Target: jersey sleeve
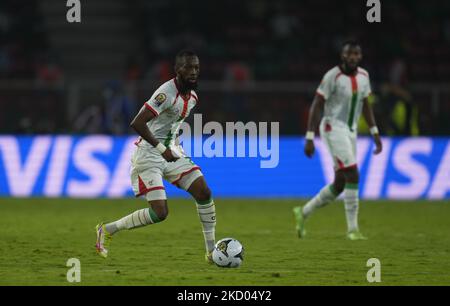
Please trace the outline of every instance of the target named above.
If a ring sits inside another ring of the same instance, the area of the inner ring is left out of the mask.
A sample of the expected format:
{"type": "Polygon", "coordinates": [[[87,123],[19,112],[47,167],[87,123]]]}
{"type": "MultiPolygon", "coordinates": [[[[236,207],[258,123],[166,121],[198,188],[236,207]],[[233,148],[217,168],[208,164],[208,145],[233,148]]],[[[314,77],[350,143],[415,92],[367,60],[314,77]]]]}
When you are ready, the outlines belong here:
{"type": "Polygon", "coordinates": [[[316,91],[316,95],[317,94],[321,96],[326,100],[330,97],[333,90],[334,84],[334,79],[333,75],[330,70],[330,72],[326,73],[323,78],[319,86],[316,91]]]}
{"type": "Polygon", "coordinates": [[[162,113],[165,110],[171,107],[172,105],[172,101],[175,97],[172,97],[170,93],[166,92],[163,90],[157,90],[148,101],[145,102],[144,106],[149,110],[155,115],[155,117],[162,113]]]}

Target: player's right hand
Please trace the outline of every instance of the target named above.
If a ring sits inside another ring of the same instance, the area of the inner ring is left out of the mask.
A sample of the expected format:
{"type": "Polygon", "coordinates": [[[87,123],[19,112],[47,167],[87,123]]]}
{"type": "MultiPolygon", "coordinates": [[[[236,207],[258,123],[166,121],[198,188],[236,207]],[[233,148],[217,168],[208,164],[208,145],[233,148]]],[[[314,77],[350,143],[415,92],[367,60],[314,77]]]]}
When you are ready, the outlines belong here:
{"type": "Polygon", "coordinates": [[[180,158],[175,154],[174,154],[170,148],[167,148],[162,155],[165,160],[169,162],[174,162],[180,158]]]}
{"type": "Polygon", "coordinates": [[[377,155],[381,153],[383,149],[382,142],[379,134],[375,134],[374,136],[375,146],[376,144],[376,149],[374,150],[374,154],[377,155]]]}
{"type": "Polygon", "coordinates": [[[313,140],[307,140],[305,146],[304,151],[306,156],[310,158],[314,155],[315,151],[315,148],[313,140]]]}

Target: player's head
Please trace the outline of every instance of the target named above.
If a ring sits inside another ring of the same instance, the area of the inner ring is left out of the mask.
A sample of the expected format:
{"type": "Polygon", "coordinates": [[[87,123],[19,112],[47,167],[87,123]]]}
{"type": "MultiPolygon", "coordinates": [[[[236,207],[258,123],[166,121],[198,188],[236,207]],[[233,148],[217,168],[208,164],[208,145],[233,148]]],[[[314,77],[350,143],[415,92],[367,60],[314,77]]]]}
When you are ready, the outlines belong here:
{"type": "Polygon", "coordinates": [[[341,52],[341,56],[342,62],[345,68],[350,71],[354,71],[358,66],[362,59],[362,50],[360,45],[357,41],[351,40],[347,40],[349,41],[345,41],[342,45],[341,52]]]}
{"type": "Polygon", "coordinates": [[[199,59],[195,52],[188,50],[184,50],[179,52],[176,56],[175,63],[175,69],[176,75],[178,80],[184,88],[189,89],[195,89],[197,86],[197,81],[199,74],[199,67],[200,69],[199,59]]]}

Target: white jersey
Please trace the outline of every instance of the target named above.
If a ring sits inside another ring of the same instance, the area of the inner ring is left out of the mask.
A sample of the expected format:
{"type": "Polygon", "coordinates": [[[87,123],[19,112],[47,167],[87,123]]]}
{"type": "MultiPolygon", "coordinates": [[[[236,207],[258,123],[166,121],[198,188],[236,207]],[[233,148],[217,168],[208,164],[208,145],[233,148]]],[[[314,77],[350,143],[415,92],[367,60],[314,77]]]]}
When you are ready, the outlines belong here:
{"type": "MultiPolygon", "coordinates": [[[[147,123],[148,128],[155,137],[157,139],[167,147],[175,148],[178,153],[184,153],[179,151],[179,146],[175,144],[175,140],[178,135],[179,130],[186,117],[189,115],[191,110],[195,107],[198,102],[198,98],[195,92],[191,91],[187,99],[183,98],[179,92],[177,83],[175,78],[160,86],[153,94],[149,100],[143,105],[148,109],[156,116],[147,123]]],[[[141,138],[135,143],[139,146],[143,145],[152,148],[153,146],[141,138]]]]}
{"type": "Polygon", "coordinates": [[[329,120],[338,121],[348,126],[351,132],[356,132],[357,127],[363,106],[363,99],[367,98],[371,93],[371,89],[368,71],[358,67],[357,72],[353,75],[345,75],[338,65],[326,73],[316,93],[325,99],[324,118],[329,120]]]}

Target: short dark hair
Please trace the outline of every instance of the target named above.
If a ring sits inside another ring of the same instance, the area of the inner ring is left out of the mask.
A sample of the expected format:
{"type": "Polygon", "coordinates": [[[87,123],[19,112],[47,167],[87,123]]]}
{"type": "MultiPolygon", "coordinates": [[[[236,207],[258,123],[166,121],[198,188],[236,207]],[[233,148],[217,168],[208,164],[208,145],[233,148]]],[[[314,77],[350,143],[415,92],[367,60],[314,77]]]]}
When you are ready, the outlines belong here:
{"type": "Polygon", "coordinates": [[[186,50],[182,50],[176,54],[175,62],[176,64],[179,63],[180,60],[186,57],[193,57],[198,55],[194,52],[195,51],[184,49],[186,50]]]}
{"type": "Polygon", "coordinates": [[[361,47],[360,43],[355,39],[348,39],[344,41],[341,46],[341,50],[343,50],[346,46],[355,47],[361,47]]]}

